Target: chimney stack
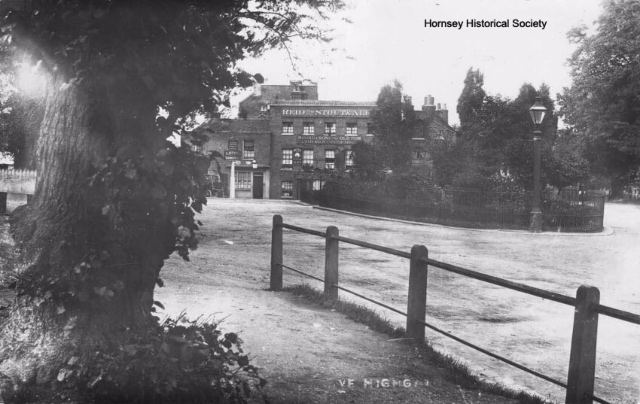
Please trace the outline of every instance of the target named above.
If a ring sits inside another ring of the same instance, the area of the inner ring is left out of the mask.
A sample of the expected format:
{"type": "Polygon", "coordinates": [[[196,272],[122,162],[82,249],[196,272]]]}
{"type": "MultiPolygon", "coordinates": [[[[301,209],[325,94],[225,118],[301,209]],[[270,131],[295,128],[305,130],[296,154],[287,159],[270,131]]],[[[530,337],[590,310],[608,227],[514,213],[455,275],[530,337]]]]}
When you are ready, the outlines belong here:
{"type": "Polygon", "coordinates": [[[439,104],[438,102],[436,112],[435,110],[436,115],[440,117],[444,122],[448,124],[448,111],[446,105],[447,104],[442,104],[442,108],[440,102],[439,104]]]}
{"type": "Polygon", "coordinates": [[[426,95],[428,96],[424,98],[424,104],[422,107],[422,111],[426,112],[426,116],[428,121],[430,121],[434,118],[436,108],[434,104],[434,99],[435,98],[430,95],[426,95]]]}
{"type": "Polygon", "coordinates": [[[424,98],[424,106],[433,106],[434,104],[434,97],[430,96],[432,95],[426,95],[428,96],[424,98]]]}

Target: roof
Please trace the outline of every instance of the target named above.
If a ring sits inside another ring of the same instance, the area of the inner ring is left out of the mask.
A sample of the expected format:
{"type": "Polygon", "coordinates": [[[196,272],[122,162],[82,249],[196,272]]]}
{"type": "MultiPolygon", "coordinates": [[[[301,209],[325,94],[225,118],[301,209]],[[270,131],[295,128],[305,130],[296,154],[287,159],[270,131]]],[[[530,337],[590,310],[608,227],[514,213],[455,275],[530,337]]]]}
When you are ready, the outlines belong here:
{"type": "Polygon", "coordinates": [[[244,133],[257,133],[255,134],[270,132],[270,119],[255,119],[251,120],[237,119],[213,119],[204,123],[194,130],[197,131],[225,132],[244,133]]]}

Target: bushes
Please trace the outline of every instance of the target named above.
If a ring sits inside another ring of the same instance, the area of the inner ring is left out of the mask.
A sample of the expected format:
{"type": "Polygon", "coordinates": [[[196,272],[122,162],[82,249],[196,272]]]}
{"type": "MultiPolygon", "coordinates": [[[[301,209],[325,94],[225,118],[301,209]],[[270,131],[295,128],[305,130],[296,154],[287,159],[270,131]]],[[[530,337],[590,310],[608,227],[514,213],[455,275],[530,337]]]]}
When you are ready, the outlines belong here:
{"type": "Polygon", "coordinates": [[[175,320],[169,319],[146,335],[121,336],[109,352],[99,352],[88,372],[82,372],[70,361],[64,377],[66,383],[78,382],[85,385],[89,394],[101,403],[232,403],[245,403],[251,391],[262,387],[266,381],[258,376],[256,368],[249,364],[248,357],[243,354],[240,338],[234,333],[222,334],[215,323],[187,320],[184,316],[175,320]]]}
{"type": "MultiPolygon", "coordinates": [[[[456,188],[441,188],[434,186],[428,178],[415,174],[390,175],[377,181],[365,181],[354,177],[342,178],[336,181],[327,183],[321,194],[321,205],[363,213],[390,217],[466,227],[528,229],[529,225],[532,198],[530,193],[508,178],[496,177],[485,177],[477,173],[466,173],[458,176],[454,182],[456,188]]],[[[602,231],[603,205],[591,202],[583,204],[569,200],[562,195],[554,197],[548,189],[541,196],[545,229],[565,231],[602,231]]]]}

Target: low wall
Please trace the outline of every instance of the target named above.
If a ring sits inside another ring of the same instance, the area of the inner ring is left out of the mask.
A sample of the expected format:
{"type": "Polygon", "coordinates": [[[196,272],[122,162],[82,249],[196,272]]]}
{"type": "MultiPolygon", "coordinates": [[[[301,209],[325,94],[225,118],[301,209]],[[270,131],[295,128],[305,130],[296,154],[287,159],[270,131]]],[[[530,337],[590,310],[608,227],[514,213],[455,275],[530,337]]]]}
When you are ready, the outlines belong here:
{"type": "Polygon", "coordinates": [[[35,191],[37,173],[33,170],[0,170],[0,213],[10,213],[19,206],[26,204],[35,191]]]}

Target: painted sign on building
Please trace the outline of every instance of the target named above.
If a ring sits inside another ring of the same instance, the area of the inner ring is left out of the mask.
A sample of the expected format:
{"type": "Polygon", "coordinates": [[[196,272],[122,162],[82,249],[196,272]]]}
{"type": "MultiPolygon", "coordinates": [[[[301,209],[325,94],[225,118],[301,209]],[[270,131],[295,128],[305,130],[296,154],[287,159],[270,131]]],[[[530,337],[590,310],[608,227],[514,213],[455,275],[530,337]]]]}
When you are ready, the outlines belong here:
{"type": "Polygon", "coordinates": [[[239,144],[238,140],[233,139],[229,139],[228,144],[228,150],[231,151],[238,151],[238,148],[239,144]]]}
{"type": "Polygon", "coordinates": [[[299,136],[297,139],[297,144],[302,145],[351,145],[357,143],[361,138],[357,136],[299,136]]]}
{"type": "Polygon", "coordinates": [[[282,115],[285,116],[349,116],[359,116],[368,117],[370,111],[365,109],[332,109],[328,110],[306,109],[282,109],[282,115]]]}
{"type": "Polygon", "coordinates": [[[298,148],[297,148],[293,150],[293,155],[292,159],[293,165],[296,165],[301,166],[302,164],[302,150],[298,148]]]}
{"type": "Polygon", "coordinates": [[[239,160],[241,157],[241,155],[240,151],[236,149],[237,150],[225,150],[224,152],[224,156],[225,160],[239,160]]]}

